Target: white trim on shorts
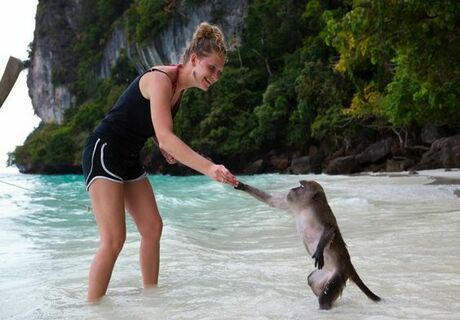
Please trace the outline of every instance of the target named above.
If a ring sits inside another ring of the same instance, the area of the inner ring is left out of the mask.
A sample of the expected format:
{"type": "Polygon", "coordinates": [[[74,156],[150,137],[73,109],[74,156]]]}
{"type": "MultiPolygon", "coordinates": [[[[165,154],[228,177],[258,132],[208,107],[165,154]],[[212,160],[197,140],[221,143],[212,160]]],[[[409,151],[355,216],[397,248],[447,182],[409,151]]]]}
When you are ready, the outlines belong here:
{"type": "Polygon", "coordinates": [[[87,185],[86,190],[89,191],[89,188],[92,183],[97,179],[103,179],[118,183],[123,184],[123,181],[121,181],[104,176],[96,176],[92,178],[88,185],[87,183],[87,185]]]}
{"type": "Polygon", "coordinates": [[[143,174],[142,174],[138,177],[133,179],[125,180],[123,181],[126,182],[135,182],[141,180],[148,175],[147,174],[145,171],[143,174]]]}
{"type": "Polygon", "coordinates": [[[105,165],[103,157],[104,153],[104,149],[107,144],[108,143],[104,143],[101,148],[101,154],[100,159],[101,157],[101,163],[104,170],[107,173],[112,176],[116,178],[121,180],[122,183],[124,181],[123,178],[120,177],[116,175],[107,169],[105,165]]]}
{"type": "MultiPolygon", "coordinates": [[[[100,140],[100,137],[96,142],[94,147],[93,150],[91,161],[91,168],[90,170],[87,178],[86,181],[87,186],[89,186],[88,181],[88,180],[90,177],[93,169],[94,163],[94,157],[96,150],[96,148],[100,140]]],[[[94,180],[93,178],[92,180],[94,180]]]]}

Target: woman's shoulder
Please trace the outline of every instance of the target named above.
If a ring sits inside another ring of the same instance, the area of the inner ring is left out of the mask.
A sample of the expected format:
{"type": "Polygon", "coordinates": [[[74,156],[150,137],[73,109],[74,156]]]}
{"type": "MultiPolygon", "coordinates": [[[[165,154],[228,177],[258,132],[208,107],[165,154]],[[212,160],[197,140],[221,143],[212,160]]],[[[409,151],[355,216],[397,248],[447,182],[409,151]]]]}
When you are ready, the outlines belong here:
{"type": "Polygon", "coordinates": [[[159,66],[154,66],[149,69],[148,69],[147,73],[153,73],[157,72],[165,74],[172,79],[175,75],[176,74],[177,66],[173,65],[157,65],[159,66]]]}
{"type": "Polygon", "coordinates": [[[161,66],[156,66],[152,67],[145,72],[141,77],[141,81],[147,82],[154,81],[165,81],[171,83],[175,82],[176,72],[176,67],[167,65],[159,65],[161,66]]]}
{"type": "Polygon", "coordinates": [[[143,96],[148,99],[150,91],[157,89],[162,92],[166,93],[172,89],[172,82],[175,75],[172,68],[169,66],[155,66],[146,71],[141,77],[139,81],[139,88],[143,96]]]}

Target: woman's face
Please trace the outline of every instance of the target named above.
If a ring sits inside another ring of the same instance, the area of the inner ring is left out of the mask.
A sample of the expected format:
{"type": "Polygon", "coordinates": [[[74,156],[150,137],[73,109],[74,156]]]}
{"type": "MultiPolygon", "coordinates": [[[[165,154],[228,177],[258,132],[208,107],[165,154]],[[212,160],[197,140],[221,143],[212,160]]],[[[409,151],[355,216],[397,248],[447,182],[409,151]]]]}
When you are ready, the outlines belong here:
{"type": "Polygon", "coordinates": [[[215,83],[219,79],[223,69],[225,61],[225,59],[223,56],[216,53],[212,53],[212,54],[206,57],[199,58],[199,57],[195,55],[191,57],[192,59],[192,63],[194,64],[193,75],[196,82],[196,87],[197,87],[205,91],[207,91],[211,85],[215,83]]]}

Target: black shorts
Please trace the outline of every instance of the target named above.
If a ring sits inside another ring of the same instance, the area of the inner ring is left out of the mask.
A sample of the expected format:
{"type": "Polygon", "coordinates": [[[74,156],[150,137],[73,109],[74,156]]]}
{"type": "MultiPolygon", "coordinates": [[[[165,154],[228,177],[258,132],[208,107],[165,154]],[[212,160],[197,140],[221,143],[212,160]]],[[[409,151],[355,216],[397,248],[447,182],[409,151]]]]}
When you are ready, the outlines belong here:
{"type": "Polygon", "coordinates": [[[85,178],[86,188],[88,190],[92,182],[99,178],[106,179],[118,183],[131,182],[139,180],[145,177],[146,173],[140,161],[139,152],[131,152],[122,148],[115,143],[110,142],[102,137],[91,135],[87,140],[84,148],[82,160],[83,173],[85,178]]]}

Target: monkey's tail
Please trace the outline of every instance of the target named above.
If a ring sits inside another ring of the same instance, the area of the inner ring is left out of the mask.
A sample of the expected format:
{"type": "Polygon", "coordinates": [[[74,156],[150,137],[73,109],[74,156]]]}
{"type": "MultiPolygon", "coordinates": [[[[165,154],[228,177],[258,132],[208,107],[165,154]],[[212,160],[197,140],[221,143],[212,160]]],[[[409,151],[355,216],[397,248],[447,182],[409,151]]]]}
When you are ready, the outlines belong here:
{"type": "Polygon", "coordinates": [[[350,277],[351,279],[361,290],[368,298],[376,302],[380,301],[382,299],[381,298],[372,292],[363,282],[360,278],[353,266],[353,270],[352,273],[350,277]]]}

